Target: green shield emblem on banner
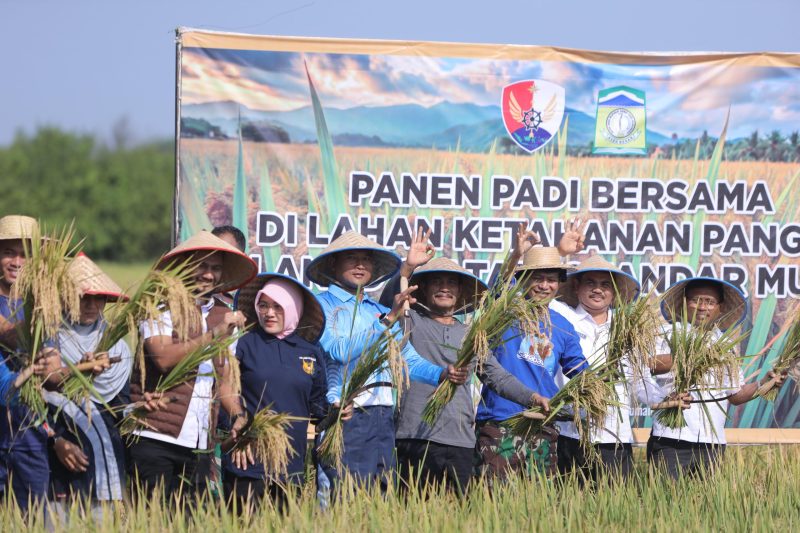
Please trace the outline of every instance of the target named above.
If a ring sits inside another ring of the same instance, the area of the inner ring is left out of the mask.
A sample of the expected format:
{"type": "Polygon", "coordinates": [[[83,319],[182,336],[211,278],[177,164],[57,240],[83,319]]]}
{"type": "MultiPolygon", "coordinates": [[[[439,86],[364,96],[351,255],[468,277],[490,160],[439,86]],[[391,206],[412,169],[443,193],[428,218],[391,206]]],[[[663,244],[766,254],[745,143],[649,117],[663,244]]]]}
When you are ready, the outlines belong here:
{"type": "Polygon", "coordinates": [[[597,154],[647,154],[646,135],[646,119],[645,92],[625,86],[618,86],[599,91],[596,118],[596,125],[595,138],[592,153],[597,154]]]}

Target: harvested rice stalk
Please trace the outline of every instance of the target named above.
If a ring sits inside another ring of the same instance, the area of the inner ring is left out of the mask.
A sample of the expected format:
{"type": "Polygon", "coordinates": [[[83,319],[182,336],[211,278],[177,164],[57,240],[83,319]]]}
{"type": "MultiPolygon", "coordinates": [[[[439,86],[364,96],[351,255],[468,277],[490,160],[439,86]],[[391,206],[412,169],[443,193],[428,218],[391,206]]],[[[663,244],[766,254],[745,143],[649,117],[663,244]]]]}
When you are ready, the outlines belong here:
{"type": "Polygon", "coordinates": [[[284,413],[277,413],[268,407],[259,411],[253,416],[252,420],[233,446],[230,451],[243,449],[250,444],[256,460],[262,464],[268,474],[279,475],[287,473],[287,469],[290,458],[297,453],[291,443],[287,431],[288,426],[294,421],[308,420],[301,417],[294,417],[284,413]]]}
{"type": "MultiPolygon", "coordinates": [[[[549,328],[549,312],[546,305],[526,298],[527,287],[524,282],[515,282],[512,277],[502,283],[499,283],[483,295],[476,312],[457,354],[456,368],[470,367],[475,364],[479,369],[501,343],[505,332],[516,324],[523,336],[539,339],[539,343],[547,343],[547,336],[543,332],[549,328]]],[[[446,380],[439,384],[430,397],[422,413],[422,420],[431,426],[445,407],[453,398],[460,386],[446,380]]]]}
{"type": "MultiPolygon", "coordinates": [[[[787,371],[800,361],[800,308],[797,309],[792,320],[792,325],[786,335],[781,351],[775,359],[773,365],[773,371],[777,376],[787,371]]],[[[778,395],[779,389],[775,388],[775,377],[758,388],[754,396],[759,396],[764,398],[769,401],[775,401],[778,395]]]]}
{"type": "Polygon", "coordinates": [[[360,355],[352,371],[348,374],[346,365],[343,380],[344,384],[342,389],[340,406],[332,409],[326,417],[318,426],[318,431],[325,431],[324,435],[318,449],[321,459],[339,469],[342,467],[341,458],[343,451],[343,431],[341,417],[343,408],[351,404],[358,395],[372,387],[367,384],[371,377],[388,366],[402,369],[401,372],[405,372],[398,342],[389,330],[385,330],[379,337],[366,351],[360,355]],[[400,359],[392,362],[392,358],[400,359]]]}
{"type": "MultiPolygon", "coordinates": [[[[669,345],[673,362],[671,371],[674,377],[674,391],[679,394],[695,391],[715,391],[727,380],[735,379],[739,370],[739,359],[736,353],[737,347],[744,337],[737,328],[731,328],[718,336],[715,328],[693,327],[686,318],[688,315],[685,306],[681,321],[675,321],[669,334],[669,345]]],[[[676,429],[687,426],[681,406],[671,406],[667,408],[654,410],[659,422],[672,429],[676,429]]]]}
{"type": "Polygon", "coordinates": [[[649,364],[649,356],[656,351],[656,341],[659,335],[660,327],[660,322],[657,311],[652,299],[653,291],[647,294],[628,302],[621,299],[618,291],[614,291],[616,295],[608,340],[605,346],[606,361],[608,366],[615,371],[620,380],[624,376],[623,365],[631,369],[634,380],[643,378],[646,369],[649,364]]]}
{"type": "MultiPolygon", "coordinates": [[[[194,379],[198,376],[198,369],[201,364],[216,357],[222,357],[231,360],[229,349],[242,335],[245,331],[241,331],[228,337],[216,339],[209,343],[195,349],[178,362],[167,375],[157,383],[153,390],[148,392],[168,394],[170,390],[194,379]]],[[[147,412],[141,405],[131,404],[125,409],[130,411],[123,419],[120,425],[120,433],[125,435],[149,427],[144,419],[147,412]]]]}
{"type": "Polygon", "coordinates": [[[586,450],[592,450],[592,429],[604,426],[609,406],[619,405],[614,388],[615,371],[606,366],[595,369],[590,368],[569,380],[550,400],[550,412],[545,414],[540,407],[533,407],[510,418],[504,422],[515,435],[526,438],[540,431],[542,427],[557,420],[571,420],[575,425],[579,435],[579,440],[586,450]]]}

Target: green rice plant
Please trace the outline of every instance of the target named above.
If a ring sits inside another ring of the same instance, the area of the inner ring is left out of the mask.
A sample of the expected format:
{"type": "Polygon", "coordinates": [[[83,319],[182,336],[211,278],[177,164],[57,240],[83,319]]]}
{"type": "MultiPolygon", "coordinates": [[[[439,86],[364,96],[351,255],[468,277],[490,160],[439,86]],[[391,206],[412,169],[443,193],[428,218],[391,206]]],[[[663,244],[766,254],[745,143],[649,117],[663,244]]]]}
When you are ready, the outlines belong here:
{"type": "Polygon", "coordinates": [[[631,369],[634,379],[641,379],[645,373],[644,369],[649,366],[649,357],[656,352],[656,342],[659,337],[660,321],[656,308],[653,304],[654,289],[648,293],[629,301],[623,300],[618,290],[615,290],[615,302],[609,332],[608,340],[605,346],[606,362],[609,367],[621,380],[624,375],[623,364],[631,369]]]}
{"type": "Polygon", "coordinates": [[[277,475],[286,474],[289,460],[296,452],[286,431],[288,426],[294,421],[302,421],[307,419],[273,411],[268,407],[256,412],[246,429],[239,437],[230,451],[242,450],[249,446],[252,450],[257,461],[261,463],[270,475],[277,475]]]}
{"type": "MultiPolygon", "coordinates": [[[[672,373],[674,377],[674,389],[676,393],[686,393],[692,391],[712,391],[720,388],[726,380],[734,380],[739,370],[739,358],[736,353],[737,347],[746,335],[741,334],[738,328],[731,328],[717,336],[715,328],[692,326],[684,301],[683,311],[680,320],[674,320],[668,340],[672,359],[672,373]]],[[[654,409],[656,418],[667,427],[677,429],[687,425],[680,403],[669,401],[654,409]]],[[[702,404],[705,411],[707,405],[702,404]]]]}
{"type": "MultiPolygon", "coordinates": [[[[796,310],[794,316],[791,320],[792,325],[786,334],[781,351],[773,361],[773,372],[779,375],[788,370],[800,360],[800,311],[796,310]]],[[[762,397],[769,401],[775,401],[778,395],[779,389],[775,388],[775,377],[773,379],[762,385],[756,391],[755,396],[762,397]]]]}
{"type": "MultiPolygon", "coordinates": [[[[457,352],[455,368],[466,368],[475,365],[479,368],[503,341],[503,334],[515,325],[526,338],[546,338],[545,332],[549,326],[549,311],[545,304],[526,298],[527,283],[509,277],[506,281],[499,282],[490,290],[485,292],[478,305],[475,316],[470,323],[462,343],[457,352]]],[[[432,426],[444,408],[454,397],[460,385],[446,380],[439,384],[430,397],[422,413],[422,421],[432,426]]],[[[510,258],[508,254],[500,271],[507,269],[510,258]]]]}
{"type": "MultiPolygon", "coordinates": [[[[158,394],[168,395],[169,391],[198,377],[199,366],[209,360],[222,358],[230,360],[234,358],[230,355],[230,348],[245,332],[241,331],[229,336],[215,339],[211,342],[201,345],[190,352],[173,367],[168,374],[159,380],[152,391],[146,391],[158,394]]],[[[120,431],[121,435],[127,435],[141,429],[151,429],[145,419],[148,412],[142,404],[132,404],[127,407],[128,412],[120,423],[120,431]]],[[[163,400],[168,403],[172,400],[168,396],[163,400]]]]}
{"type": "Polygon", "coordinates": [[[41,377],[33,374],[30,368],[48,341],[56,336],[64,318],[77,322],[80,312],[80,291],[73,279],[68,273],[68,257],[78,252],[80,245],[74,245],[74,229],[72,225],[47,235],[37,229],[29,240],[23,240],[26,262],[12,288],[11,301],[22,301],[23,319],[16,323],[17,349],[13,355],[24,370],[19,374],[9,393],[19,390],[19,401],[29,408],[37,420],[45,420],[47,409],[42,390],[43,382],[41,377]]]}

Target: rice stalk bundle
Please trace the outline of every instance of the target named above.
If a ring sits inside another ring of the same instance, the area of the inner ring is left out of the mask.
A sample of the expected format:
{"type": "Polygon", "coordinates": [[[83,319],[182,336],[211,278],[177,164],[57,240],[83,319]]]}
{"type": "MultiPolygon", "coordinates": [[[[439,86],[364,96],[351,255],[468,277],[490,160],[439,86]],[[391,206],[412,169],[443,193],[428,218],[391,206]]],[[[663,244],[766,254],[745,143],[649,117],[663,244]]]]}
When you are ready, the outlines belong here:
{"type": "Polygon", "coordinates": [[[256,460],[262,464],[268,473],[277,475],[286,474],[289,460],[296,452],[287,433],[288,426],[294,421],[308,420],[301,417],[294,417],[284,413],[278,413],[266,407],[253,415],[252,421],[236,442],[231,451],[242,449],[250,445],[256,460]]]}
{"type": "MultiPolygon", "coordinates": [[[[455,367],[461,368],[477,366],[478,370],[502,342],[504,333],[514,325],[520,330],[520,334],[532,339],[537,339],[537,343],[546,345],[548,341],[544,333],[549,327],[549,312],[546,305],[526,298],[527,287],[525,283],[509,279],[485,292],[478,306],[475,317],[470,324],[461,346],[458,349],[455,367]]],[[[444,408],[454,397],[460,385],[446,380],[439,384],[430,397],[422,413],[422,420],[430,426],[434,423],[444,408]]],[[[542,353],[543,359],[548,354],[542,353]]]]}
{"type": "Polygon", "coordinates": [[[504,423],[514,434],[526,439],[540,431],[543,426],[550,424],[557,420],[569,420],[575,424],[581,443],[587,451],[591,450],[593,428],[604,427],[609,406],[619,405],[614,386],[615,373],[607,366],[597,368],[589,368],[571,379],[549,400],[550,410],[547,414],[538,406],[528,409],[508,419],[504,423]]]}
{"type": "MultiPolygon", "coordinates": [[[[795,315],[792,319],[792,325],[787,333],[781,350],[774,361],[773,368],[773,372],[779,375],[784,372],[789,370],[800,362],[800,311],[796,311],[795,315]]],[[[780,390],[774,386],[774,379],[758,387],[755,396],[759,396],[769,401],[775,401],[780,390]]],[[[796,380],[798,376],[794,376],[796,380]]]]}
{"type": "MultiPolygon", "coordinates": [[[[682,321],[674,321],[669,337],[669,343],[672,359],[672,372],[674,379],[674,391],[679,394],[694,391],[713,391],[721,386],[726,379],[731,380],[738,376],[739,362],[735,349],[744,337],[737,328],[731,328],[717,337],[715,328],[694,327],[688,323],[685,305],[682,321]]],[[[687,426],[681,405],[671,405],[668,407],[655,409],[655,416],[659,422],[672,429],[676,429],[687,426]]]]}
{"type": "MultiPolygon", "coordinates": [[[[393,375],[393,379],[397,380],[396,372],[400,374],[400,380],[407,374],[404,361],[400,351],[399,344],[390,330],[386,330],[379,337],[365,352],[360,355],[352,370],[349,374],[345,370],[340,404],[339,408],[332,408],[328,415],[320,423],[317,429],[326,431],[318,448],[319,455],[322,460],[338,469],[342,467],[341,458],[343,451],[343,430],[341,418],[342,409],[351,404],[358,395],[369,389],[367,383],[371,377],[388,366],[393,375]]],[[[403,382],[393,381],[395,385],[403,382]]]]}
{"type": "Polygon", "coordinates": [[[624,374],[623,367],[627,366],[631,369],[634,379],[641,379],[644,374],[644,369],[649,366],[649,357],[656,352],[656,341],[659,336],[660,326],[659,318],[651,299],[652,292],[628,302],[622,300],[617,291],[609,332],[608,340],[605,347],[606,361],[608,366],[616,372],[617,376],[621,379],[624,374]]]}
{"type": "MultiPolygon", "coordinates": [[[[77,322],[80,312],[79,289],[68,274],[68,257],[78,251],[79,245],[73,245],[74,229],[70,226],[46,236],[36,229],[29,240],[23,240],[26,257],[26,262],[12,288],[11,301],[22,300],[23,318],[15,326],[17,341],[16,357],[21,368],[30,367],[48,340],[55,338],[64,318],[77,322]]],[[[18,386],[20,402],[27,406],[39,420],[45,420],[47,407],[42,392],[43,379],[39,376],[32,374],[22,383],[15,382],[14,391],[18,386]]]]}
{"type": "MultiPolygon", "coordinates": [[[[199,367],[202,363],[217,358],[234,359],[230,355],[229,349],[244,332],[242,331],[228,337],[220,338],[196,348],[179,361],[170,371],[167,375],[160,379],[152,391],[147,392],[164,394],[177,387],[195,379],[198,375],[199,367]]],[[[148,412],[140,405],[132,404],[130,412],[124,417],[120,424],[120,433],[126,435],[141,429],[148,429],[148,425],[145,419],[148,412]]],[[[166,401],[171,400],[167,396],[166,401]]]]}

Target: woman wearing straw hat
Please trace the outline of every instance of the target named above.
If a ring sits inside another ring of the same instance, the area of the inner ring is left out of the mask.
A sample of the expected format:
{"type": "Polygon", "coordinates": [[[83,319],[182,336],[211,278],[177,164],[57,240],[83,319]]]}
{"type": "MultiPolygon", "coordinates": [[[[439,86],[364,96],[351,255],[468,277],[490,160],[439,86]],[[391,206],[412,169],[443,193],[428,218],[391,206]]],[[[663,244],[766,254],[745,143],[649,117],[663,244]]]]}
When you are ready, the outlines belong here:
{"type": "MultiPolygon", "coordinates": [[[[108,324],[102,315],[107,302],[122,302],[128,299],[119,286],[84,254],[80,253],[69,265],[68,273],[80,290],[80,317],[76,323],[66,322],[59,332],[57,342],[63,360],[75,365],[89,361],[97,361],[92,382],[93,387],[92,396],[80,401],[68,398],[58,392],[50,391],[44,395],[51,408],[52,427],[55,434],[51,441],[50,463],[51,467],[50,489],[55,508],[63,520],[66,516],[66,507],[68,498],[90,498],[93,516],[99,517],[102,510],[101,501],[122,501],[125,487],[125,449],[117,427],[119,421],[115,411],[128,402],[126,390],[133,364],[133,358],[126,342],[121,339],[109,349],[107,354],[94,354],[99,342],[108,324]]],[[[61,378],[71,375],[65,363],[61,378]]]]}
{"type": "MultiPolygon", "coordinates": [[[[560,287],[559,294],[563,309],[562,314],[570,320],[579,336],[583,352],[592,366],[606,363],[607,347],[615,303],[628,303],[636,298],[640,290],[638,281],[601,257],[594,254],[582,261],[575,272],[569,274],[567,282],[560,287]]],[[[648,368],[637,369],[634,373],[630,363],[623,365],[626,379],[615,384],[619,404],[610,409],[604,426],[592,428],[595,451],[605,469],[612,470],[624,478],[628,476],[632,468],[632,443],[633,437],[630,422],[630,392],[634,390],[654,393],[648,368]],[[647,380],[651,388],[635,386],[633,382],[635,373],[638,378],[647,380]]],[[[560,432],[557,449],[559,472],[566,473],[577,467],[592,480],[599,474],[598,463],[590,462],[579,440],[579,434],[573,422],[557,422],[560,432]]],[[[569,380],[559,368],[556,377],[557,384],[561,387],[569,380]]]]}
{"type": "MultiPolygon", "coordinates": [[[[143,391],[138,368],[134,370],[131,382],[131,399],[135,402],[145,399],[144,390],[150,390],[177,364],[194,350],[222,337],[227,337],[244,325],[244,315],[238,311],[232,311],[212,297],[217,292],[234,290],[250,281],[257,274],[257,266],[250,258],[233,246],[206,231],[201,231],[174,248],[160,259],[155,267],[164,268],[174,265],[189,264],[192,269],[191,283],[196,293],[197,306],[202,317],[201,326],[184,342],[174,336],[172,309],[167,309],[156,322],[146,321],[139,325],[145,354],[145,387],[143,391]]],[[[214,363],[207,361],[200,365],[195,379],[166,391],[170,401],[165,408],[148,414],[145,419],[146,429],[135,431],[135,442],[130,446],[131,474],[148,492],[158,485],[164,484],[164,492],[167,497],[180,490],[187,494],[198,488],[208,475],[209,454],[201,452],[211,447],[208,430],[213,424],[212,398],[215,386],[215,374],[227,380],[227,367],[215,357],[214,363]]],[[[241,415],[240,407],[233,399],[222,397],[220,402],[230,415],[241,415]]],[[[242,428],[247,417],[239,417],[234,423],[234,430],[242,428]]]]}
{"type": "MultiPolygon", "coordinates": [[[[320,420],[327,412],[328,406],[326,398],[327,388],[323,355],[318,343],[325,324],[322,308],[313,293],[296,280],[279,274],[268,273],[260,275],[241,289],[237,296],[236,308],[247,317],[247,324],[255,326],[237,342],[236,355],[240,370],[241,394],[246,412],[251,417],[265,408],[299,418],[291,422],[287,432],[294,449],[287,468],[287,475],[276,476],[255,459],[249,446],[223,457],[225,494],[228,499],[236,499],[241,510],[247,504],[248,497],[258,502],[268,493],[280,503],[285,502],[287,489],[296,490],[305,482],[304,477],[308,420],[320,420]]],[[[233,393],[224,387],[219,391],[222,396],[233,393]]],[[[230,427],[229,420],[222,420],[222,426],[230,427]]]]}
{"type": "MultiPolygon", "coordinates": [[[[724,426],[729,405],[740,405],[752,399],[759,386],[775,378],[777,388],[781,386],[786,374],[777,376],[771,371],[760,380],[742,385],[744,376],[741,370],[734,376],[724,369],[721,382],[717,375],[721,373],[710,369],[704,377],[705,386],[699,390],[685,391],[674,391],[674,377],[671,372],[656,377],[662,398],[677,393],[690,393],[692,398],[690,407],[682,412],[687,425],[676,429],[665,426],[655,416],[648,446],[648,461],[665,469],[670,476],[677,479],[683,473],[699,474],[714,466],[724,453],[726,442],[724,426]]],[[[696,277],[682,280],[669,287],[662,297],[661,309],[664,318],[674,326],[657,348],[658,354],[670,354],[668,336],[674,335],[675,328],[701,328],[709,333],[709,342],[716,342],[745,319],[747,312],[745,294],[728,282],[706,277],[696,277]]]]}
{"type": "MultiPolygon", "coordinates": [[[[526,440],[514,435],[503,422],[526,409],[527,405],[514,402],[502,397],[492,390],[485,387],[476,417],[477,441],[477,452],[479,456],[479,470],[482,474],[503,479],[512,471],[521,472],[536,470],[549,475],[555,473],[557,430],[549,427],[526,440]]],[[[551,359],[558,363],[568,376],[573,377],[588,367],[575,331],[569,320],[548,306],[550,325],[540,324],[545,333],[544,338],[529,338],[513,326],[503,336],[504,342],[494,352],[494,356],[506,370],[518,378],[523,384],[550,399],[559,389],[546,367],[547,361],[551,359]]],[[[558,249],[554,247],[532,247],[522,255],[523,261],[514,271],[518,281],[528,285],[528,297],[547,305],[557,294],[559,287],[573,267],[563,263],[558,249]]],[[[521,230],[512,257],[517,256],[524,235],[521,230]]]]}
{"type": "MultiPolygon", "coordinates": [[[[320,342],[326,357],[329,402],[336,405],[341,399],[343,374],[348,374],[355,366],[361,353],[376,341],[387,329],[398,339],[403,334],[395,322],[400,316],[404,303],[410,299],[411,287],[395,297],[393,308],[389,309],[364,294],[364,290],[392,277],[400,266],[400,256],[381,247],[358,233],[350,231],[335,240],[308,265],[306,272],[308,278],[328,290],[318,296],[328,323],[320,342]]],[[[394,438],[395,432],[391,376],[387,370],[383,370],[368,381],[369,389],[355,397],[354,404],[357,408],[351,419],[343,425],[344,443],[343,466],[361,482],[380,480],[383,484],[394,466],[394,438]]],[[[410,343],[405,343],[401,353],[407,364],[411,380],[434,385],[446,378],[459,385],[467,379],[466,370],[457,370],[451,365],[444,368],[432,364],[420,356],[410,343]]]]}
{"type": "Polygon", "coordinates": [[[57,351],[48,348],[34,365],[26,369],[14,368],[12,360],[9,356],[17,347],[15,325],[23,319],[22,301],[12,299],[12,288],[26,260],[26,250],[39,235],[38,223],[31,217],[16,215],[0,217],[0,498],[10,483],[17,502],[23,509],[27,509],[29,501],[43,499],[46,494],[49,475],[49,466],[47,462],[47,433],[45,425],[31,423],[31,415],[27,408],[16,401],[13,389],[34,373],[44,378],[61,367],[57,351]]]}
{"type": "MultiPolygon", "coordinates": [[[[485,283],[451,260],[443,257],[432,259],[433,249],[428,242],[429,233],[420,229],[411,245],[401,270],[384,290],[381,300],[388,300],[400,291],[399,276],[410,277],[409,284],[417,288],[413,293],[412,305],[404,329],[410,332],[409,339],[422,356],[434,364],[442,366],[454,364],[468,327],[456,317],[471,312],[487,288],[485,283]]],[[[396,429],[398,468],[401,480],[409,486],[417,480],[421,486],[427,483],[445,484],[448,489],[465,493],[472,473],[475,447],[475,407],[473,385],[468,382],[459,387],[452,401],[446,405],[434,424],[430,426],[422,421],[422,411],[436,387],[415,381],[402,395],[396,429]]],[[[479,376],[482,381],[502,396],[524,405],[536,404],[546,406],[546,401],[505,370],[494,358],[488,358],[479,376]]]]}

